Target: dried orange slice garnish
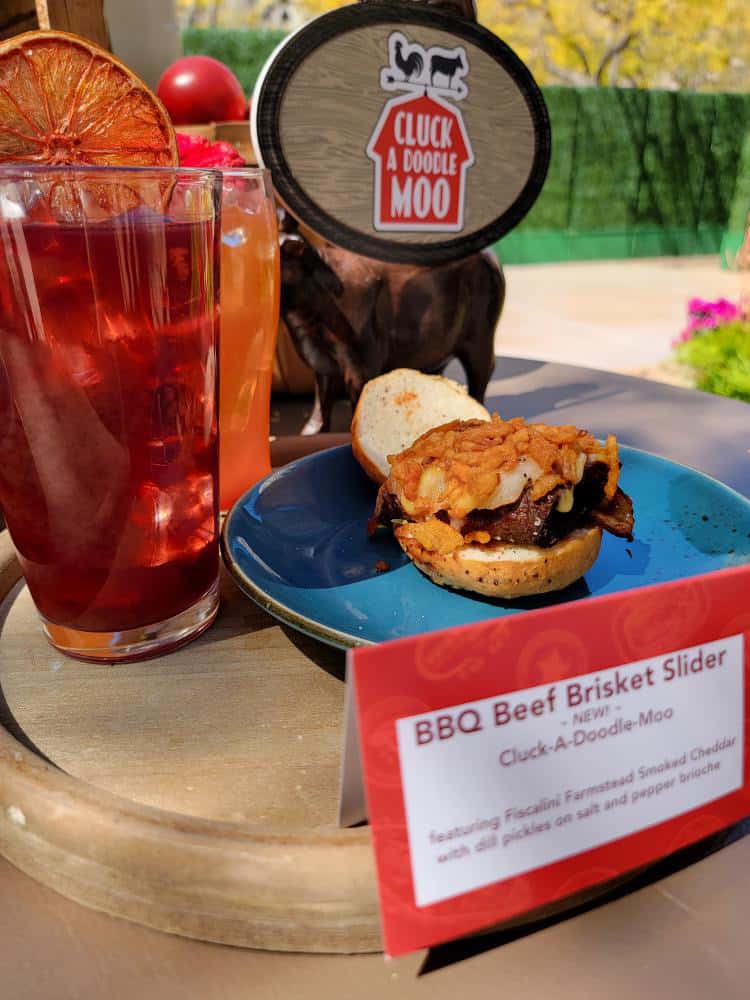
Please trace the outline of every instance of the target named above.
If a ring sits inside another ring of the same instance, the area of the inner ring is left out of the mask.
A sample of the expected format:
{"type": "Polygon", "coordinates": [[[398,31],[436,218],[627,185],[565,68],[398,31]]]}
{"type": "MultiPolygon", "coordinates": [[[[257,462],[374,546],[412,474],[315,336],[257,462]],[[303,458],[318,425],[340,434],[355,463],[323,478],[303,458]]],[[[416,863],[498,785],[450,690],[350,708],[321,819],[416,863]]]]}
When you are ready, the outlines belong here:
{"type": "Polygon", "coordinates": [[[0,163],[114,166],[178,166],[176,136],[165,107],[140,79],[107,51],[80,37],[59,31],[32,31],[0,42],[0,163]]]}

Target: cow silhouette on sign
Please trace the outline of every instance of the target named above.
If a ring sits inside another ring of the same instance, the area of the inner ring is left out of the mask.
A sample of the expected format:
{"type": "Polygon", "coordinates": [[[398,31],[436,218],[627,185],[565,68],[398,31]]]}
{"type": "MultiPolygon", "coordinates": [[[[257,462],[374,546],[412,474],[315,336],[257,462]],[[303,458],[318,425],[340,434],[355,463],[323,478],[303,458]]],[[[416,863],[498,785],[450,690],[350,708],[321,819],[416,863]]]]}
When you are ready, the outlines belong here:
{"type": "Polygon", "coordinates": [[[435,54],[430,58],[430,74],[431,86],[435,84],[435,75],[439,74],[448,78],[448,86],[452,88],[454,75],[460,70],[466,70],[463,60],[461,56],[448,57],[443,55],[435,54]]]}

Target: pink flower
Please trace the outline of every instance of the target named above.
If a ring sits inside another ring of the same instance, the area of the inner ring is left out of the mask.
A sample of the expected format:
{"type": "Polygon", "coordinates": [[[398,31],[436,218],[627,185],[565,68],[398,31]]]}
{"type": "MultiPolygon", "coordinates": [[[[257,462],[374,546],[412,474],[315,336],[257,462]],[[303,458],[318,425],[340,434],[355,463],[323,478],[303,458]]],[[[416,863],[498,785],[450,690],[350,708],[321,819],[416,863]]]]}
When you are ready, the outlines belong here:
{"type": "Polygon", "coordinates": [[[694,298],[688,301],[688,325],[673,342],[675,346],[688,340],[700,332],[714,329],[719,326],[739,318],[740,314],[739,306],[723,298],[713,302],[698,298],[694,298]]]}
{"type": "Polygon", "coordinates": [[[229,143],[225,141],[210,142],[205,137],[185,134],[177,131],[176,135],[180,165],[187,167],[218,168],[244,167],[244,160],[235,148],[229,143]]]}

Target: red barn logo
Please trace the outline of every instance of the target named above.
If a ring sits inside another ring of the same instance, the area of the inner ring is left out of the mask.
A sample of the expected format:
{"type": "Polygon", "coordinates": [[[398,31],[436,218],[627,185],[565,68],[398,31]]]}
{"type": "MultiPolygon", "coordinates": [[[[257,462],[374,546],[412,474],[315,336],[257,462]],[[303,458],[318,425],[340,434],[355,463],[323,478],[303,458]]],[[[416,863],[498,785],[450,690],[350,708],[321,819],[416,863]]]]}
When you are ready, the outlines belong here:
{"type": "Polygon", "coordinates": [[[470,69],[464,47],[450,50],[437,46],[426,49],[417,44],[409,44],[402,33],[394,32],[389,39],[390,64],[381,71],[380,83],[384,90],[408,91],[405,95],[390,99],[385,105],[367,146],[367,155],[374,161],[374,226],[377,231],[434,232],[458,232],[463,229],[466,173],[475,160],[461,111],[446,99],[461,100],[469,93],[464,79],[470,69]]]}

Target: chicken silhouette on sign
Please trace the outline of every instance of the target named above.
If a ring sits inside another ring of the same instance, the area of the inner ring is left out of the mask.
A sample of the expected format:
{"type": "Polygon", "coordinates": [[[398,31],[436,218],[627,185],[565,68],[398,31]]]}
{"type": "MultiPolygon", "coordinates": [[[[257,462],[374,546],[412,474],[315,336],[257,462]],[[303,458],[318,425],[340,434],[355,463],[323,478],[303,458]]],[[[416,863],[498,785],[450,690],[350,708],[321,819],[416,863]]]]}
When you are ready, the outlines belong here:
{"type": "Polygon", "coordinates": [[[401,37],[397,37],[394,44],[394,58],[395,66],[404,74],[404,81],[409,82],[415,74],[421,74],[424,66],[424,58],[418,48],[410,52],[406,57],[403,53],[405,46],[405,42],[401,37]]]}
{"type": "Polygon", "coordinates": [[[469,92],[465,79],[469,71],[468,57],[462,45],[450,50],[436,45],[428,48],[406,39],[402,32],[393,32],[388,39],[389,64],[380,71],[380,83],[382,90],[402,92],[402,96],[388,99],[367,145],[367,154],[374,162],[374,228],[379,231],[434,232],[460,232],[464,227],[465,173],[475,160],[461,110],[450,102],[463,100],[469,92]]]}

